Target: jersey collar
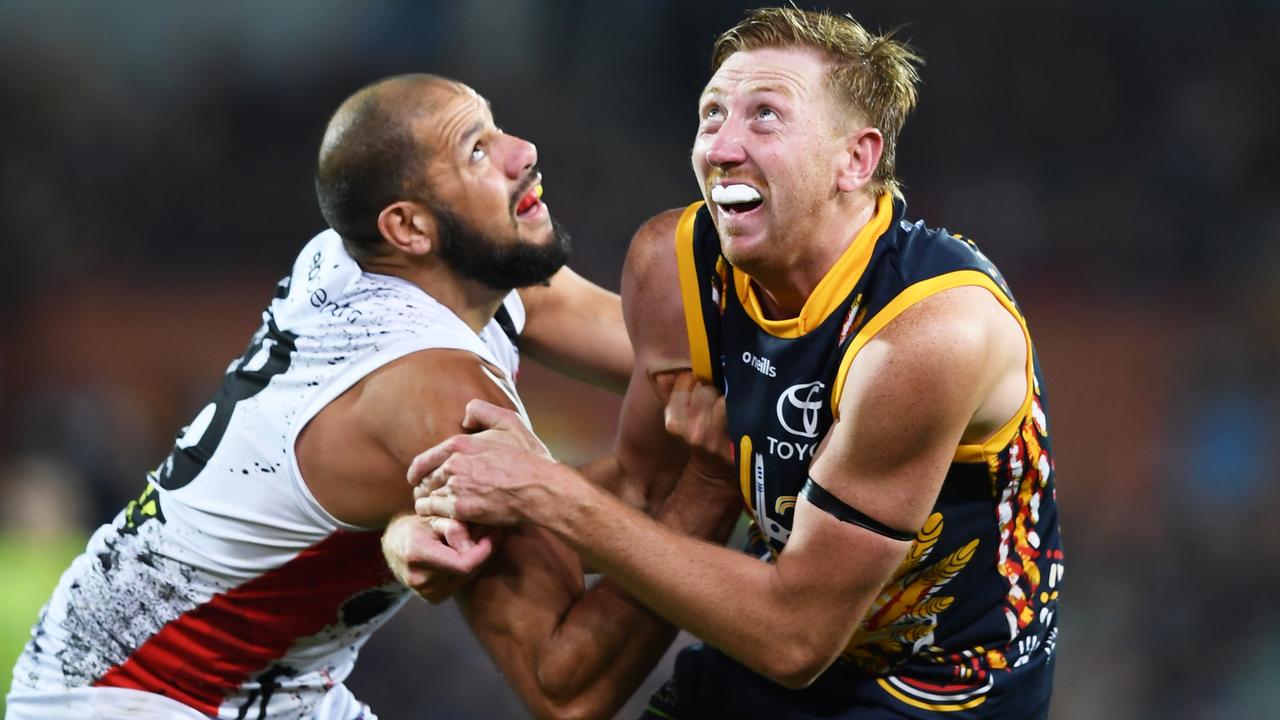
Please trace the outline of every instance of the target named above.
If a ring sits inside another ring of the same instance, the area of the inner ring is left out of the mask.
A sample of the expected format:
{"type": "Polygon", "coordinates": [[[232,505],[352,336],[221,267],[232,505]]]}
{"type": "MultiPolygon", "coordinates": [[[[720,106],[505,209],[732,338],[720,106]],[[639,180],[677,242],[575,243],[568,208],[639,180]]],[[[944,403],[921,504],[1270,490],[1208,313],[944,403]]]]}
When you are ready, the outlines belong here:
{"type": "Polygon", "coordinates": [[[801,336],[822,324],[843,302],[850,294],[869,264],[876,242],[889,226],[893,216],[893,202],[891,193],[882,193],[877,199],[875,213],[832,267],[819,282],[796,317],[774,320],[766,318],[749,276],[737,268],[733,269],[734,281],[739,301],[746,313],[757,325],[770,334],[782,338],[793,338],[801,336]]]}

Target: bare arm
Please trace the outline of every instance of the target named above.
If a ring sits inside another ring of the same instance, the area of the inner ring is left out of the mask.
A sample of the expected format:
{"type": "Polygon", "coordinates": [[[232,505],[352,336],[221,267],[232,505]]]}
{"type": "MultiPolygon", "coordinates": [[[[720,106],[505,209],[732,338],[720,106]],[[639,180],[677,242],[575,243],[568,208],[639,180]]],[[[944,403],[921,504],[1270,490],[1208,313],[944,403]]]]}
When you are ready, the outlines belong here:
{"type": "Polygon", "coordinates": [[[537,286],[521,289],[520,294],[526,310],[526,321],[521,336],[521,349],[538,362],[563,374],[617,393],[623,393],[633,366],[631,345],[624,327],[619,296],[594,284],[566,267],[558,271],[547,286],[537,286]]]}
{"type": "Polygon", "coordinates": [[[318,503],[339,520],[362,527],[382,528],[396,515],[413,511],[412,490],[404,483],[404,471],[423,444],[437,442],[463,431],[461,424],[468,401],[478,398],[510,408],[506,395],[482,371],[483,361],[472,353],[457,350],[435,349],[412,353],[378,368],[324,407],[300,433],[296,449],[302,474],[318,503]]]}
{"type": "MultiPolygon", "coordinates": [[[[584,586],[578,556],[545,529],[527,526],[510,531],[494,558],[456,598],[471,627],[532,715],[536,717],[575,718],[611,717],[645,677],[674,637],[677,629],[639,603],[608,577],[587,590],[584,586]]],[[[714,537],[724,541],[738,514],[737,499],[722,486],[691,475],[682,478],[658,514],[658,521],[675,533],[714,537]],[[719,515],[706,512],[709,507],[720,508],[719,515]]]]}
{"type": "MultiPolygon", "coordinates": [[[[466,352],[432,350],[409,355],[378,370],[334,401],[307,427],[299,441],[299,457],[307,482],[323,507],[343,521],[373,528],[392,519],[382,543],[390,565],[402,581],[434,600],[441,599],[487,555],[492,545],[487,539],[465,548],[460,522],[400,514],[412,506],[412,489],[404,480],[406,465],[422,446],[472,428],[465,414],[468,401],[478,397],[510,410],[509,399],[483,372],[481,360],[466,352]],[[452,567],[459,573],[437,588],[421,573],[424,568],[452,567]]],[[[468,622],[531,712],[540,717],[604,717],[616,710],[634,690],[670,642],[675,630],[607,580],[586,590],[578,557],[551,534],[531,528],[518,530],[498,544],[489,562],[458,599],[468,622]]],[[[711,514],[705,508],[730,507],[721,488],[689,475],[658,516],[678,531],[724,537],[732,525],[733,513],[711,514]]]]}
{"type": "Polygon", "coordinates": [[[403,483],[404,470],[420,445],[463,431],[461,424],[467,402],[476,397],[506,404],[506,397],[483,372],[481,360],[469,352],[439,349],[417,352],[395,360],[371,373],[323,408],[299,435],[296,451],[304,479],[315,498],[328,512],[343,522],[373,529],[387,525],[381,544],[389,567],[400,581],[434,603],[450,596],[490,555],[493,541],[487,537],[473,540],[462,523],[442,518],[427,521],[412,514],[412,490],[403,483]]]}
{"type": "MultiPolygon", "coordinates": [[[[580,559],[553,535],[539,528],[525,527],[508,534],[497,556],[457,598],[474,631],[533,714],[540,717],[602,717],[611,715],[634,690],[672,640],[676,629],[631,598],[610,578],[585,590],[580,559]]],[[[655,514],[657,521],[675,533],[724,541],[741,511],[736,491],[696,467],[683,472],[689,452],[663,430],[663,398],[649,371],[665,372],[689,363],[682,333],[670,338],[670,318],[658,312],[641,311],[647,300],[635,280],[664,259],[653,249],[669,249],[675,218],[660,215],[637,232],[624,272],[623,287],[627,326],[639,353],[624,400],[613,456],[593,465],[602,484],[627,495],[630,502],[655,514]]],[[[684,323],[677,306],[675,320],[684,323]]]]}
{"type": "MultiPolygon", "coordinates": [[[[495,524],[526,521],[545,527],[668,620],[687,629],[761,673],[793,688],[808,684],[839,655],[877,593],[906,553],[909,545],[842,522],[801,499],[789,543],[774,565],[763,564],[732,551],[674,533],[600,491],[563,466],[540,467],[538,481],[511,483],[485,473],[473,461],[484,454],[455,437],[442,446],[452,454],[441,467],[448,485],[432,499],[435,512],[495,524]],[[497,486],[518,502],[504,503],[494,491],[497,486]]],[[[924,300],[902,314],[865,347],[849,370],[840,416],[811,470],[814,478],[836,496],[895,528],[919,528],[932,507],[957,444],[992,386],[1012,372],[1022,372],[1017,363],[992,362],[987,350],[995,334],[1011,331],[1009,318],[985,291],[961,287],[924,300]]]]}
{"type": "Polygon", "coordinates": [[[655,513],[689,457],[686,447],[663,430],[663,411],[671,386],[665,381],[691,365],[682,309],[678,301],[677,268],[674,252],[674,234],[681,210],[668,210],[650,219],[637,231],[630,246],[622,274],[622,312],[635,352],[635,361],[621,409],[618,434],[612,456],[592,464],[589,477],[631,505],[655,513]],[[668,295],[674,289],[677,295],[668,295]]]}

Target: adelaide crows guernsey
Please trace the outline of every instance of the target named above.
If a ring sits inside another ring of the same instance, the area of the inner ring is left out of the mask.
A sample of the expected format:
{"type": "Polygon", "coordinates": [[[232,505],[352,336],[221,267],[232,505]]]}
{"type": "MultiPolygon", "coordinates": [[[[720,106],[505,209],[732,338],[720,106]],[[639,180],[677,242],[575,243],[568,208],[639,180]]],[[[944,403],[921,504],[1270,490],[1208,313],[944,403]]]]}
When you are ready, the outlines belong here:
{"type": "MultiPolygon", "coordinates": [[[[844,697],[850,707],[875,707],[912,717],[1029,717],[1042,712],[1050,695],[1059,581],[1063,570],[1048,429],[1038,368],[1025,322],[1001,274],[970,240],[903,219],[905,205],[882,195],[871,220],[818,285],[796,319],[766,319],[751,279],[726,261],[707,209],[700,202],[687,209],[678,226],[676,248],[694,371],[723,390],[743,498],[754,524],[760,555],[768,561],[786,546],[797,501],[816,448],[833,424],[850,364],[872,337],[912,304],[949,288],[974,285],[988,290],[1022,326],[1028,349],[1026,396],[1017,414],[984,443],[959,446],[932,511],[903,562],[871,606],[837,665],[808,691],[781,691],[794,707],[804,693],[844,697]]],[[[755,713],[768,706],[768,700],[753,698],[755,713]]]]}
{"type": "Polygon", "coordinates": [[[86,552],[74,561],[42,612],[14,672],[8,717],[67,720],[100,717],[211,717],[231,719],[350,719],[372,717],[342,686],[363,643],[410,595],[388,570],[380,549],[380,531],[343,524],[312,497],[293,451],[299,433],[323,407],[374,370],[409,353],[435,348],[469,351],[486,363],[494,380],[513,398],[518,358],[512,335],[523,327],[524,311],[516,292],[507,296],[501,314],[478,334],[419,287],[399,278],[362,272],[334,231],[325,231],[307,244],[263,313],[263,321],[244,355],[231,363],[214,398],[179,435],[170,456],[150,475],[144,494],[91,536],[86,552]]]}

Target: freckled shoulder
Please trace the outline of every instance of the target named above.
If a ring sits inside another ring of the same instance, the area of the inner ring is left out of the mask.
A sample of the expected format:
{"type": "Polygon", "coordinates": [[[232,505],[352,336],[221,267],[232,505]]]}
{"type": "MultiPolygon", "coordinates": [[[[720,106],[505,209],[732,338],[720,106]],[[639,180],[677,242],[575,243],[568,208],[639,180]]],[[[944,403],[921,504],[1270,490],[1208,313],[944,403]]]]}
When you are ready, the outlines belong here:
{"type": "Polygon", "coordinates": [[[689,351],[681,299],[678,268],[675,251],[675,232],[683,210],[678,208],[659,213],[642,225],[633,237],[624,266],[621,287],[624,317],[635,351],[637,362],[650,374],[689,365],[689,351]]]}

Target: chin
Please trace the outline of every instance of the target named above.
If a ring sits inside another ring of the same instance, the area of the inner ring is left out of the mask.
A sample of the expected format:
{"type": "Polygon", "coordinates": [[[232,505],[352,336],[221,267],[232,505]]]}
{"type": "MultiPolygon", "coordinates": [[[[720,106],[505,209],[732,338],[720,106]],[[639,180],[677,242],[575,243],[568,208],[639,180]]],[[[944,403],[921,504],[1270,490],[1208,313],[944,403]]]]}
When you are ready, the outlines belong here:
{"type": "Polygon", "coordinates": [[[739,235],[727,234],[721,234],[721,245],[722,251],[728,261],[735,266],[747,270],[749,266],[764,260],[767,254],[768,242],[763,232],[739,235]]]}

